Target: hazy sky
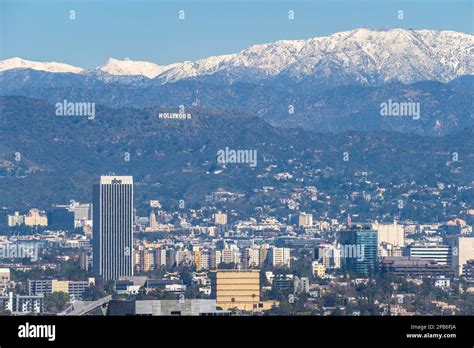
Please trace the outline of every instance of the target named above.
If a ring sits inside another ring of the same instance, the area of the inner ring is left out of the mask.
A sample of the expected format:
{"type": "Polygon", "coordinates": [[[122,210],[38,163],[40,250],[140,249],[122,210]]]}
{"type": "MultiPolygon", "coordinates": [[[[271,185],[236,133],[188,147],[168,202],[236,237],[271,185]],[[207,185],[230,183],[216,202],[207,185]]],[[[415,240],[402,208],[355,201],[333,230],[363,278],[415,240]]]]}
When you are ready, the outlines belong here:
{"type": "Polygon", "coordinates": [[[204,0],[172,1],[150,0],[0,0],[0,60],[16,56],[31,60],[63,62],[92,69],[110,58],[153,61],[158,64],[166,64],[202,58],[212,55],[234,53],[253,44],[269,42],[284,39],[303,39],[361,27],[385,28],[446,29],[473,33],[473,6],[471,0],[410,0],[406,1],[390,0],[344,0],[306,1],[296,0],[284,1],[274,0],[254,1],[204,0]],[[404,20],[398,20],[398,10],[404,10],[404,20]],[[184,10],[185,20],[179,20],[179,10],[184,10]],[[294,20],[288,19],[289,10],[294,10],[294,20]],[[70,10],[75,10],[75,20],[70,19],[70,10]]]}

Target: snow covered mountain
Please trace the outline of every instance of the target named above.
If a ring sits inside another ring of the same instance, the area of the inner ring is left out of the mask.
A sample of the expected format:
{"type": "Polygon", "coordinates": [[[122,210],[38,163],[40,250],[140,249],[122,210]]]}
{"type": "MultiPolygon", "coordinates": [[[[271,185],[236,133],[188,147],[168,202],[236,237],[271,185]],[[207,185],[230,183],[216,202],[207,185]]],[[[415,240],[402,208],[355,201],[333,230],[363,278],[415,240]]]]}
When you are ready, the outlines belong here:
{"type": "MultiPolygon", "coordinates": [[[[203,78],[207,81],[244,82],[270,82],[285,85],[290,82],[335,86],[343,84],[377,85],[392,81],[410,83],[425,80],[448,82],[460,76],[474,74],[474,35],[451,31],[415,30],[398,29],[384,30],[356,29],[322,37],[317,37],[306,40],[286,40],[252,46],[234,54],[208,57],[204,59],[162,66],[149,62],[111,59],[95,70],[117,76],[142,76],[155,80],[160,84],[192,78],[203,78]]],[[[84,73],[84,69],[60,63],[41,63],[12,58],[0,62],[0,71],[18,68],[27,68],[52,72],[84,73]]]]}
{"type": "Polygon", "coordinates": [[[261,80],[274,77],[284,78],[296,81],[301,81],[309,77],[320,80],[337,78],[341,83],[345,81],[373,85],[395,80],[406,83],[424,80],[432,80],[447,82],[457,77],[474,73],[474,35],[450,31],[413,30],[395,29],[386,31],[363,29],[357,29],[322,37],[318,37],[307,40],[279,41],[272,43],[252,46],[236,54],[212,57],[193,62],[185,62],[163,72],[158,78],[166,82],[223,72],[232,80],[243,80],[248,73],[254,74],[256,78],[261,80]]]}
{"type": "Polygon", "coordinates": [[[70,65],[62,63],[50,62],[37,62],[26,60],[16,57],[0,61],[0,72],[13,69],[29,69],[48,72],[59,73],[80,73],[84,71],[84,69],[70,65]]]}
{"type": "Polygon", "coordinates": [[[107,73],[112,75],[129,76],[135,76],[139,75],[147,77],[151,79],[156,77],[165,71],[172,68],[177,64],[165,66],[160,66],[154,63],[143,61],[120,60],[109,58],[105,64],[96,69],[107,73]]]}

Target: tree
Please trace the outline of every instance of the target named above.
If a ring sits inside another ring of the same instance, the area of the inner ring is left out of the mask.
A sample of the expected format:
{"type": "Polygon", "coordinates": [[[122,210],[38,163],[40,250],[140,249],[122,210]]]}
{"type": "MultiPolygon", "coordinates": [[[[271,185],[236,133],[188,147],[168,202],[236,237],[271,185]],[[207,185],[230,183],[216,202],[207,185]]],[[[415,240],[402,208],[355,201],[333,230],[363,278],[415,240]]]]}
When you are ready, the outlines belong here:
{"type": "Polygon", "coordinates": [[[45,307],[47,312],[52,313],[57,313],[65,309],[66,305],[67,304],[69,300],[69,295],[64,292],[54,292],[51,294],[49,294],[45,296],[45,307]]]}

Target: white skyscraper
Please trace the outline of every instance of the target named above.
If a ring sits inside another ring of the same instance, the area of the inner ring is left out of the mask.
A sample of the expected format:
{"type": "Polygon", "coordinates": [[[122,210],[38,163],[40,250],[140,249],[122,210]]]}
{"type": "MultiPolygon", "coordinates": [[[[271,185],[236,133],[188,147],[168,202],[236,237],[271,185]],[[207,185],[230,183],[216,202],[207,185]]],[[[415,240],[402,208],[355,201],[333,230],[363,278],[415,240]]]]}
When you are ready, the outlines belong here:
{"type": "Polygon", "coordinates": [[[463,274],[463,266],[470,260],[474,260],[474,237],[462,236],[450,236],[445,239],[451,248],[451,266],[456,275],[458,276],[463,274]]]}
{"type": "Polygon", "coordinates": [[[130,176],[101,176],[99,185],[94,185],[93,192],[93,268],[96,276],[101,277],[105,280],[115,280],[123,276],[129,276],[133,275],[133,259],[132,255],[133,247],[132,229],[133,219],[133,178],[130,176]]]}

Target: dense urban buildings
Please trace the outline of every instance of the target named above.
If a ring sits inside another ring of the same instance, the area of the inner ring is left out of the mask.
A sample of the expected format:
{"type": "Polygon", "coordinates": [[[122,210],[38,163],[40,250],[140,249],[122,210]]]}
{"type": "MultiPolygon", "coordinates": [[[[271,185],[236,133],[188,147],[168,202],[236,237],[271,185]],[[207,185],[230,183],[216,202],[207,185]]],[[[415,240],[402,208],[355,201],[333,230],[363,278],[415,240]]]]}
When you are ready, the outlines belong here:
{"type": "MultiPolygon", "coordinates": [[[[93,189],[93,202],[62,204],[30,209],[24,214],[15,211],[5,217],[5,224],[30,233],[0,237],[0,309],[16,315],[27,313],[73,315],[90,312],[99,315],[204,315],[209,316],[281,314],[348,315],[410,315],[434,313],[466,313],[466,305],[474,292],[474,250],[471,224],[459,219],[451,219],[444,223],[428,224],[406,220],[356,222],[357,216],[353,214],[339,219],[318,215],[316,211],[306,212],[274,213],[261,207],[254,213],[242,214],[226,207],[228,201],[242,198],[230,192],[219,190],[201,207],[168,207],[158,199],[152,200],[138,212],[135,202],[132,176],[100,176],[100,181],[93,189]],[[376,292],[382,284],[391,294],[376,292]],[[88,309],[85,303],[98,303],[97,307],[88,309]]],[[[324,195],[316,195],[314,186],[295,190],[294,202],[300,203],[307,199],[312,203],[324,195]]]]}

